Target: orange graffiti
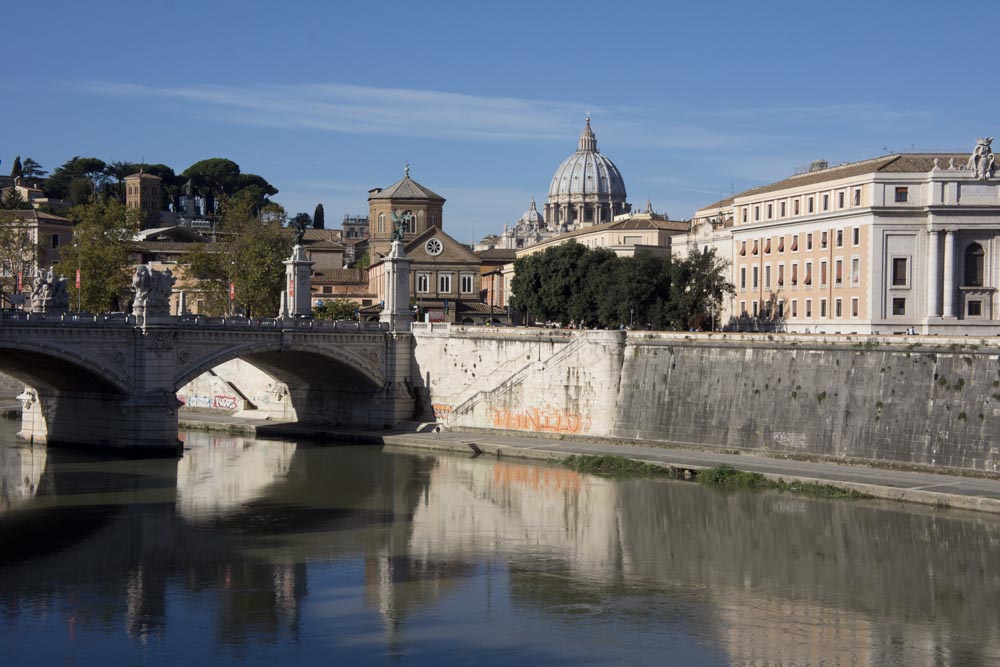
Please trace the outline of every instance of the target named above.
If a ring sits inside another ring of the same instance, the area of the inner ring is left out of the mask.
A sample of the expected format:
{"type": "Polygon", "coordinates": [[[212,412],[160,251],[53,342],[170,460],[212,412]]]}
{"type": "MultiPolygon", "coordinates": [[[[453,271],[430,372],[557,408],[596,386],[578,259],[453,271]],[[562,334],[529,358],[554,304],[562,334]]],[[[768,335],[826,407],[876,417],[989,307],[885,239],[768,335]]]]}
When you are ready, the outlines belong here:
{"type": "Polygon", "coordinates": [[[434,413],[435,421],[443,422],[447,422],[452,410],[453,406],[449,404],[432,404],[432,409],[434,413]]]}
{"type": "Polygon", "coordinates": [[[506,487],[528,487],[536,491],[549,491],[578,490],[581,485],[581,476],[574,471],[498,463],[493,466],[493,482],[506,487]]]}
{"type": "Polygon", "coordinates": [[[512,410],[508,408],[491,408],[491,418],[494,428],[540,432],[563,433],[576,434],[589,431],[591,426],[591,419],[578,414],[556,409],[548,408],[543,409],[535,407],[518,410],[512,410]]]}

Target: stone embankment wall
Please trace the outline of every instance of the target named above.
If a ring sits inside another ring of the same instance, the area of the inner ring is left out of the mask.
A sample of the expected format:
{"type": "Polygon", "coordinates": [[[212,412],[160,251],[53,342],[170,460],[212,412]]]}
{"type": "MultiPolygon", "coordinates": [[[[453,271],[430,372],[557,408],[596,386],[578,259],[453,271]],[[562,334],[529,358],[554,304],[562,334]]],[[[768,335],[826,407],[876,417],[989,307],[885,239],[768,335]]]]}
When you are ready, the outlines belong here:
{"type": "Polygon", "coordinates": [[[1000,342],[995,339],[879,336],[703,334],[581,332],[553,330],[466,328],[438,326],[416,330],[415,373],[423,418],[434,418],[456,427],[697,445],[781,455],[870,461],[996,472],[1000,467],[1000,342]]]}

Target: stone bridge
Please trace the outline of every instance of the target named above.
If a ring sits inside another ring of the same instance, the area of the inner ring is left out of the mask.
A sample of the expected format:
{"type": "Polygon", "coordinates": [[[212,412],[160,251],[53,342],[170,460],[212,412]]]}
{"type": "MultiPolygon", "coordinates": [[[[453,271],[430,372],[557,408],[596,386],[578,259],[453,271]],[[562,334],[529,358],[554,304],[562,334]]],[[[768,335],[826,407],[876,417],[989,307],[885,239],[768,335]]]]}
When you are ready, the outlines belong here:
{"type": "Polygon", "coordinates": [[[410,378],[412,354],[411,333],[390,331],[386,324],[283,319],[251,320],[242,318],[166,317],[138,325],[132,316],[67,314],[59,317],[22,313],[4,313],[0,321],[0,370],[25,384],[21,436],[35,442],[150,449],[178,450],[176,392],[188,382],[225,361],[241,358],[288,385],[298,421],[317,424],[392,425],[413,416],[414,402],[410,378]]]}

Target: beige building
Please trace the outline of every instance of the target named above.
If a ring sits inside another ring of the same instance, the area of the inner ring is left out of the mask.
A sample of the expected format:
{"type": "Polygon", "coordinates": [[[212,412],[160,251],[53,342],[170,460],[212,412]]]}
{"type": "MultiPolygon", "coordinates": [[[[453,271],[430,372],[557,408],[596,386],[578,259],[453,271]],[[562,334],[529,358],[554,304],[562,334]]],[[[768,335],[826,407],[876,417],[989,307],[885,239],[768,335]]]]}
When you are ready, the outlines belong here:
{"type": "Polygon", "coordinates": [[[159,227],[160,222],[160,214],[162,199],[162,179],[156,175],[140,172],[125,177],[126,197],[126,207],[130,209],[141,209],[144,215],[143,229],[159,227]]]}
{"type": "Polygon", "coordinates": [[[736,195],[695,212],[692,233],[679,245],[694,246],[699,234],[732,260],[730,279],[737,289],[725,315],[778,320],[786,330],[796,332],[888,333],[909,331],[940,334],[994,334],[1000,332],[997,287],[1000,283],[1000,183],[989,170],[977,169],[979,148],[972,158],[966,154],[897,154],[832,167],[816,162],[808,172],[736,195]]]}

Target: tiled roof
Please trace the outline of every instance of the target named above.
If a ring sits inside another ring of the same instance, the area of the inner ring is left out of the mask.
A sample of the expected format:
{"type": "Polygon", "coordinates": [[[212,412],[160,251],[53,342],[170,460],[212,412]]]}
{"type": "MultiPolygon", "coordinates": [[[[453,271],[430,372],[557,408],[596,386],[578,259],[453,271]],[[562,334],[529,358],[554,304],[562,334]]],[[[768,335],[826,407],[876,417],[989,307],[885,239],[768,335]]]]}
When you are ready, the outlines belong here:
{"type": "Polygon", "coordinates": [[[9,212],[13,214],[14,221],[26,221],[53,224],[75,225],[73,221],[67,218],[31,209],[17,209],[9,212]]]}
{"type": "Polygon", "coordinates": [[[365,277],[365,272],[363,269],[353,268],[351,269],[329,269],[324,271],[325,282],[330,282],[344,284],[356,284],[366,282],[365,277]]]}
{"type": "Polygon", "coordinates": [[[506,308],[479,302],[473,302],[459,301],[457,304],[456,314],[470,313],[486,315],[507,315],[506,308]]]}
{"type": "Polygon", "coordinates": [[[305,249],[309,251],[316,250],[343,250],[345,246],[335,241],[329,240],[306,243],[305,249]]]}
{"type": "Polygon", "coordinates": [[[516,257],[516,250],[512,249],[493,248],[474,253],[481,259],[489,261],[496,261],[500,260],[513,261],[516,257]]]}
{"type": "Polygon", "coordinates": [[[397,182],[383,190],[371,196],[370,199],[430,199],[434,200],[445,201],[444,198],[416,182],[406,175],[403,179],[397,182]]]}

